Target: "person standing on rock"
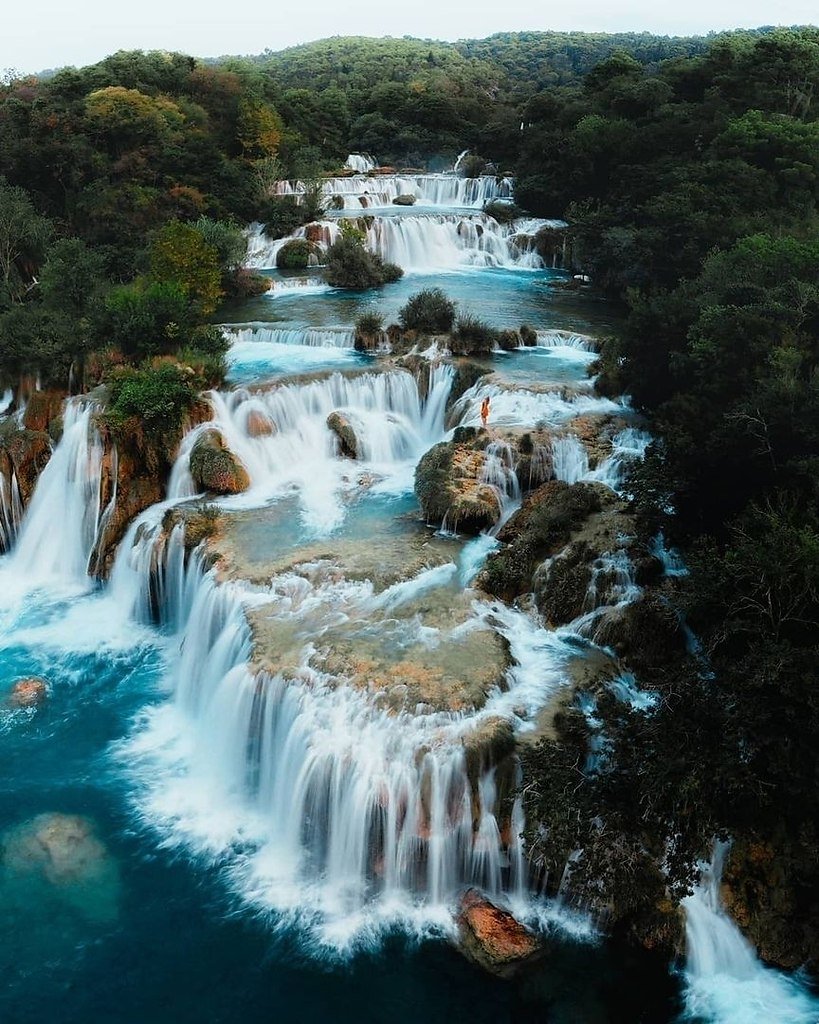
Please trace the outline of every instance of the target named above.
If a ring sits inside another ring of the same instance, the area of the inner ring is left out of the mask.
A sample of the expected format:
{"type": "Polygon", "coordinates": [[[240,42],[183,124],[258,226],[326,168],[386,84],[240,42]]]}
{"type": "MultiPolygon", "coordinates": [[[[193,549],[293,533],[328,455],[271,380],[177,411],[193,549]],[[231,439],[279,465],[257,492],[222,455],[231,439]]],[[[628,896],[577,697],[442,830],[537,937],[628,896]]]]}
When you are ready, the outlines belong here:
{"type": "Polygon", "coordinates": [[[480,414],[481,418],[482,427],[485,428],[487,427],[490,409],[490,399],[487,395],[483,400],[481,404],[480,414]]]}

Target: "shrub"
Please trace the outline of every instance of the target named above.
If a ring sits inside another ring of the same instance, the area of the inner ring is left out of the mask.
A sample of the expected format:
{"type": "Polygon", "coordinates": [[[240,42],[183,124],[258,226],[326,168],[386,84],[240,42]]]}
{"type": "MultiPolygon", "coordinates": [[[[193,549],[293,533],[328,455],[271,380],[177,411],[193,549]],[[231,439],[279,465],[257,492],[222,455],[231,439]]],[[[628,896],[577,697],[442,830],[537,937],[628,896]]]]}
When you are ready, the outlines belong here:
{"type": "Polygon", "coordinates": [[[137,360],[154,355],[172,353],[185,343],[192,329],[193,316],[189,299],[182,287],[173,282],[147,283],[142,279],[131,284],[113,289],[94,314],[93,336],[99,347],[115,346],[127,357],[137,360]]]}
{"type": "Polygon", "coordinates": [[[193,376],[190,371],[174,362],[164,361],[157,365],[122,369],[114,372],[109,382],[110,392],[109,415],[115,425],[121,425],[133,416],[139,420],[146,435],[155,437],[180,431],[185,418],[197,400],[197,393],[193,376]]]}
{"type": "Polygon", "coordinates": [[[373,335],[379,333],[383,328],[383,316],[378,312],[373,310],[362,313],[356,321],[355,325],[356,333],[360,333],[366,335],[373,335]]]}
{"type": "Polygon", "coordinates": [[[416,330],[427,333],[445,333],[451,330],[455,316],[455,305],[440,288],[424,290],[411,297],[399,313],[400,324],[406,330],[416,330]]]}
{"type": "Polygon", "coordinates": [[[537,343],[537,333],[529,324],[522,324],[519,330],[520,339],[522,344],[527,347],[534,347],[537,343]]]}
{"type": "Polygon", "coordinates": [[[294,239],[284,244],[278,251],[276,257],[276,265],[278,269],[293,270],[306,269],[310,263],[310,258],[315,252],[315,247],[309,242],[303,239],[294,239]]]}
{"type": "Polygon", "coordinates": [[[454,354],[466,354],[482,352],[490,352],[496,346],[498,339],[498,332],[483,321],[470,315],[463,315],[458,317],[455,328],[452,335],[451,348],[454,354]]]}
{"type": "Polygon", "coordinates": [[[394,264],[385,264],[378,255],[371,252],[365,247],[362,234],[356,229],[345,224],[339,237],[327,251],[327,268],[326,275],[328,283],[334,287],[356,290],[363,290],[380,286],[386,283],[395,283],[403,274],[402,269],[394,264]]]}
{"type": "Polygon", "coordinates": [[[501,224],[507,224],[520,217],[522,212],[514,203],[501,200],[491,200],[485,204],[483,212],[497,221],[501,224]]]}
{"type": "Polygon", "coordinates": [[[300,227],[309,222],[310,218],[309,212],[291,196],[279,196],[267,198],[260,213],[260,220],[264,223],[266,235],[273,240],[285,237],[300,227]]]}
{"type": "Polygon", "coordinates": [[[474,154],[470,154],[462,160],[457,172],[463,177],[471,178],[480,176],[485,170],[487,166],[487,161],[481,156],[474,154]]]}

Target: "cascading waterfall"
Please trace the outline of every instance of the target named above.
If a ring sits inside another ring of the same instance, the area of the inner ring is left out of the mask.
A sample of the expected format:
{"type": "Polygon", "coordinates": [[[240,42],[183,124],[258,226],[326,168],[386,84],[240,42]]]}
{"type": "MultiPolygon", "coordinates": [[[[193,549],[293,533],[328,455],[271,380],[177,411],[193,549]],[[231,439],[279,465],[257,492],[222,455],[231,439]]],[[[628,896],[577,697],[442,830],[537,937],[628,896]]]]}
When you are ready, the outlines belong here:
{"type": "Polygon", "coordinates": [[[169,483],[168,497],[177,500],[196,493],[188,467],[191,450],[202,430],[218,428],[229,448],[242,461],[250,476],[253,494],[247,501],[258,503],[260,491],[271,497],[296,485],[307,525],[328,529],[340,522],[344,514],[338,495],[344,483],[364,470],[398,478],[409,487],[414,463],[425,449],[444,435],[444,409],[454,375],[451,366],[442,365],[432,368],[427,397],[422,400],[415,377],[404,371],[346,376],[337,373],[305,384],[286,384],[267,391],[211,393],[214,419],[194,429],[184,437],[169,483]],[[328,415],[337,411],[350,422],[358,442],[358,460],[353,464],[337,458],[338,440],[327,424],[328,415]],[[251,437],[248,422],[253,413],[264,415],[275,427],[275,434],[251,437]]]}
{"type": "Polygon", "coordinates": [[[15,574],[28,582],[55,579],[67,582],[80,582],[87,577],[90,558],[98,536],[102,512],[101,495],[103,444],[93,422],[96,406],[86,401],[71,398],[65,405],[63,435],[38,481],[20,526],[11,564],[15,574]]]}
{"type": "Polygon", "coordinates": [[[276,345],[353,349],[356,332],[351,328],[308,328],[304,329],[288,328],[272,328],[266,325],[254,325],[244,326],[223,325],[222,329],[233,346],[250,345],[276,345]]]}
{"type": "Polygon", "coordinates": [[[9,552],[14,545],[23,517],[23,508],[16,473],[12,470],[9,480],[0,473],[0,552],[9,552]]]}
{"type": "Polygon", "coordinates": [[[480,407],[484,398],[490,398],[490,424],[494,426],[557,426],[574,417],[589,414],[608,414],[623,413],[624,407],[608,399],[597,397],[591,393],[550,389],[542,391],[527,390],[505,387],[495,383],[480,381],[466,392],[453,407],[451,420],[461,426],[481,426],[480,407]]]}
{"type": "Polygon", "coordinates": [[[515,451],[508,442],[494,441],[488,444],[485,453],[485,460],[480,472],[480,482],[492,489],[496,496],[500,510],[500,519],[491,532],[495,535],[521,505],[521,489],[515,466],[515,451]]]}
{"type": "MultiPolygon", "coordinates": [[[[183,542],[176,528],[153,556],[148,549],[158,538],[142,532],[134,555],[120,554],[118,561],[151,577],[139,593],[157,595],[159,575],[172,582],[160,588],[166,608],[161,618],[181,629],[182,649],[175,674],[173,704],[155,709],[123,753],[145,788],[139,803],[148,820],[167,831],[167,839],[229,858],[229,875],[239,892],[255,906],[292,917],[311,928],[318,942],[338,948],[373,937],[383,926],[452,929],[451,904],[462,887],[473,883],[497,899],[511,899],[522,916],[534,912],[527,894],[525,859],[519,836],[523,825],[520,800],[512,805],[512,826],[504,842],[500,812],[503,794],[516,780],[499,781],[497,766],[467,757],[469,739],[484,722],[536,711],[565,683],[566,640],[543,632],[522,613],[500,606],[482,606],[475,614],[496,617],[516,659],[504,688],[479,712],[389,713],[365,693],[311,666],[312,647],[306,643],[301,668],[287,676],[250,668],[251,637],[244,609],[264,602],[266,613],[284,626],[298,623],[306,612],[329,615],[332,621],[387,615],[427,587],[447,585],[457,567],[439,567],[374,596],[372,584],[329,580],[320,587],[297,575],[274,576],[269,593],[220,582],[191,556],[186,568],[178,555],[183,542]]],[[[142,598],[143,615],[156,616],[152,598],[142,598]]]]}
{"type": "Polygon", "coordinates": [[[644,458],[646,449],[652,440],[647,432],[629,426],[612,437],[612,449],[610,454],[599,462],[595,469],[591,469],[588,454],[583,444],[577,436],[570,434],[556,436],[552,440],[552,455],[555,478],[571,484],[579,482],[599,482],[619,493],[623,486],[624,472],[630,462],[644,458]]]}
{"type": "Polygon", "coordinates": [[[728,844],[717,842],[711,863],[701,865],[701,879],[693,894],[685,899],[687,959],[685,974],[685,1020],[718,1024],[755,1024],[763,1022],[795,1024],[814,1024],[819,1018],[819,998],[812,995],[799,977],[786,975],[761,964],[750,945],[722,908],[719,889],[728,844]]]}
{"type": "Polygon", "coordinates": [[[536,341],[537,347],[556,349],[570,349],[590,355],[597,354],[597,345],[593,338],[580,334],[559,330],[541,330],[536,332],[536,341]]]}
{"type": "MultiPolygon", "coordinates": [[[[531,246],[532,236],[549,221],[530,221],[502,224],[486,214],[419,214],[366,218],[361,224],[366,236],[366,245],[385,260],[397,264],[407,271],[472,267],[496,267],[512,269],[543,269],[543,260],[531,246]]],[[[320,237],[325,247],[333,243],[340,232],[338,220],[327,220],[298,229],[285,239],[268,240],[259,225],[252,225],[248,234],[248,265],[260,269],[275,267],[278,250],[290,240],[320,237]]]]}
{"type": "MultiPolygon", "coordinates": [[[[322,183],[322,192],[332,208],[353,211],[362,211],[391,207],[398,196],[413,195],[418,205],[452,208],[480,209],[489,202],[496,200],[510,201],[513,195],[514,179],[487,175],[476,178],[467,178],[450,175],[425,174],[421,175],[381,175],[369,177],[342,177],[325,179],[322,183]]],[[[305,181],[279,181],[276,186],[276,194],[302,200],[308,189],[305,181]]]]}
{"type": "Polygon", "coordinates": [[[376,166],[376,162],[370,155],[366,154],[353,153],[348,156],[345,162],[345,167],[359,174],[365,174],[373,170],[376,166]]]}

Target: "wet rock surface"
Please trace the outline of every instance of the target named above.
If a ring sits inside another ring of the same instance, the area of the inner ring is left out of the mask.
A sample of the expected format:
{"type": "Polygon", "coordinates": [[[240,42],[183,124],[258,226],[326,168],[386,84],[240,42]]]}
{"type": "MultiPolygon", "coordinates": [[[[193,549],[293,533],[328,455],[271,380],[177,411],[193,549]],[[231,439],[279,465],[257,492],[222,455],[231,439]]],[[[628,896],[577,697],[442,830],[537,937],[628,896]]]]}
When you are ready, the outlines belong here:
{"type": "Polygon", "coordinates": [[[222,495],[228,495],[240,493],[248,489],[250,481],[246,470],[239,460],[228,448],[220,433],[215,430],[205,430],[196,441],[190,454],[190,472],[197,487],[201,490],[222,495]]]}
{"type": "Polygon", "coordinates": [[[459,932],[459,947],[466,957],[484,969],[501,977],[510,977],[532,963],[542,951],[538,938],[514,918],[512,914],[493,903],[476,889],[469,889],[461,898],[458,918],[459,932]]]}

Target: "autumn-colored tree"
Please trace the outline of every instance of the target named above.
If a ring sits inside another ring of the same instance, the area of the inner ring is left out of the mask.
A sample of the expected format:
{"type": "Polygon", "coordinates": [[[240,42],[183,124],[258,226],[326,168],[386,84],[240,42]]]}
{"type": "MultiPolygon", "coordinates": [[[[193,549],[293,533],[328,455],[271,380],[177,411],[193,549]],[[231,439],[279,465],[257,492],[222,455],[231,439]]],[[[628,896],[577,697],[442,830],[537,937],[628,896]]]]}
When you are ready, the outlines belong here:
{"type": "Polygon", "coordinates": [[[150,250],[151,277],[158,282],[171,282],[177,284],[191,300],[195,302],[204,316],[208,316],[215,310],[222,295],[219,259],[216,249],[206,241],[202,233],[195,228],[180,222],[171,222],[161,229],[155,237],[150,250]]]}
{"type": "Polygon", "coordinates": [[[239,104],[239,114],[237,128],[237,139],[242,149],[243,155],[251,159],[260,159],[275,156],[282,137],[282,121],[276,110],[268,104],[252,98],[243,98],[239,104]]]}
{"type": "Polygon", "coordinates": [[[175,103],[166,97],[151,97],[135,89],[128,89],[118,86],[111,86],[90,93],[86,100],[86,115],[92,127],[105,138],[114,150],[118,152],[156,141],[170,130],[182,127],[186,118],[175,103]]]}

